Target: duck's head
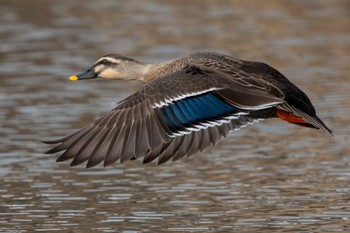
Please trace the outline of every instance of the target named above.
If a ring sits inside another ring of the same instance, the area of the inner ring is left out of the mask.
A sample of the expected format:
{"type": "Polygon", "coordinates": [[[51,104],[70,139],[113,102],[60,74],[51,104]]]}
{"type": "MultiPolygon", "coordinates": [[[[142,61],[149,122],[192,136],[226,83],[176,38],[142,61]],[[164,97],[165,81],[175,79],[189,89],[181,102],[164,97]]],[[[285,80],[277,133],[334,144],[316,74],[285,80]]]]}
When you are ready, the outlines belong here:
{"type": "Polygon", "coordinates": [[[87,79],[97,78],[114,79],[133,80],[131,79],[142,79],[141,74],[144,73],[147,66],[135,60],[121,55],[115,54],[111,54],[104,56],[97,60],[93,66],[86,71],[77,75],[74,75],[69,78],[70,81],[82,80],[87,79]]]}

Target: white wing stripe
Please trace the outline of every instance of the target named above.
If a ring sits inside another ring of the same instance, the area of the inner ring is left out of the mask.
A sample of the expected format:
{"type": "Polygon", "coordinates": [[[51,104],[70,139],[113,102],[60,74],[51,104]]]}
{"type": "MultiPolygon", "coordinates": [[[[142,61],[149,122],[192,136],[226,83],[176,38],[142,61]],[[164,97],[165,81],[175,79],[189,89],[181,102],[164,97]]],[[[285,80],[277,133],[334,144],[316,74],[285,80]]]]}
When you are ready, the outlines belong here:
{"type": "MultiPolygon", "coordinates": [[[[211,127],[221,126],[221,125],[230,123],[232,119],[237,119],[241,116],[239,115],[245,115],[249,113],[239,113],[236,115],[228,116],[218,120],[212,121],[203,122],[198,124],[194,124],[194,125],[190,127],[185,127],[186,131],[181,131],[175,132],[167,136],[174,137],[172,138],[177,137],[189,134],[193,131],[205,130],[211,127]]],[[[243,127],[244,127],[249,124],[253,124],[262,119],[256,119],[252,121],[254,122],[248,122],[244,125],[243,125],[238,128],[233,130],[238,130],[243,127]]]]}
{"type": "Polygon", "coordinates": [[[152,108],[160,108],[164,106],[168,106],[170,104],[179,100],[184,99],[188,97],[199,95],[215,90],[219,90],[221,88],[211,88],[201,91],[189,93],[183,94],[175,97],[169,98],[165,98],[164,100],[157,103],[154,103],[154,105],[152,105],[152,108]]]}

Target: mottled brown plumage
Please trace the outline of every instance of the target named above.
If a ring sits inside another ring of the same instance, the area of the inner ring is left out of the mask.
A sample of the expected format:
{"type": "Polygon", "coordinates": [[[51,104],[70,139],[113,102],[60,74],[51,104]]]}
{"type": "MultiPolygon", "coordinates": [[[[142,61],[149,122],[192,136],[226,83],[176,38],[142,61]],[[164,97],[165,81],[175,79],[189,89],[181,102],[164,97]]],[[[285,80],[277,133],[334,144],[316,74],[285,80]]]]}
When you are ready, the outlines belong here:
{"type": "Polygon", "coordinates": [[[191,54],[185,57],[172,61],[153,65],[141,63],[135,60],[119,55],[107,55],[98,60],[88,71],[76,76],[72,76],[71,80],[94,78],[125,79],[135,79],[147,82],[144,88],[120,102],[116,108],[73,134],[58,140],[45,142],[51,144],[60,143],[45,153],[65,152],[56,161],[62,161],[73,159],[70,165],[75,166],[87,161],[87,167],[92,167],[102,162],[106,166],[118,161],[122,162],[143,157],[143,163],[149,163],[158,157],[158,165],[171,159],[175,161],[183,157],[187,157],[217,143],[232,131],[266,118],[279,117],[287,122],[331,132],[327,127],[317,116],[314,108],[305,93],[293,84],[275,69],[263,63],[243,61],[230,56],[217,53],[204,52],[191,54]]]}

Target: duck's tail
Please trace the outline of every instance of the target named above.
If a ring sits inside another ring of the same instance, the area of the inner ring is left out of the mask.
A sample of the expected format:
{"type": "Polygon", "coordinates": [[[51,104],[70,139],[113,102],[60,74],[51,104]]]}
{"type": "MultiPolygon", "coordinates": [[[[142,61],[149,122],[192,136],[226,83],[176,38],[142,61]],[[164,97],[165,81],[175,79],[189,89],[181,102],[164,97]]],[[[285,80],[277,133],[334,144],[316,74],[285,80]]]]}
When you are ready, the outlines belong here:
{"type": "Polygon", "coordinates": [[[332,130],[329,129],[322,121],[317,115],[311,116],[292,106],[288,104],[285,103],[278,106],[277,113],[277,117],[289,123],[312,128],[321,129],[326,132],[333,136],[334,136],[332,130]]]}

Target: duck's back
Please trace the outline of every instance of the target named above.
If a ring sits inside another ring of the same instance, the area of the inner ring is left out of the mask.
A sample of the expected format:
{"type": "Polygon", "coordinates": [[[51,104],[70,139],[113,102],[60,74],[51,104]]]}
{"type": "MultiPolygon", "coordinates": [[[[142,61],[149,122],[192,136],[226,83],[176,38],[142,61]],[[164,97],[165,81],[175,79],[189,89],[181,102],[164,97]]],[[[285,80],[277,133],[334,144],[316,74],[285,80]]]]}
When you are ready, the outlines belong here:
{"type": "MultiPolygon", "coordinates": [[[[300,122],[292,122],[291,117],[289,120],[289,112],[305,118],[314,126],[323,129],[328,132],[332,133],[321,120],[317,117],[315,109],[310,100],[304,92],[285,77],[284,75],[274,68],[262,62],[248,61],[243,60],[224,54],[213,52],[199,52],[188,55],[185,59],[188,63],[224,74],[226,78],[234,80],[239,85],[247,83],[247,86],[257,84],[257,86],[264,87],[263,91],[269,94],[280,97],[281,93],[284,95],[283,100],[286,102],[276,107],[280,108],[280,110],[276,112],[278,117],[291,123],[295,123],[300,124],[300,122]]],[[[303,126],[310,126],[308,123],[303,126]]],[[[298,117],[296,120],[299,121],[298,117]]]]}

